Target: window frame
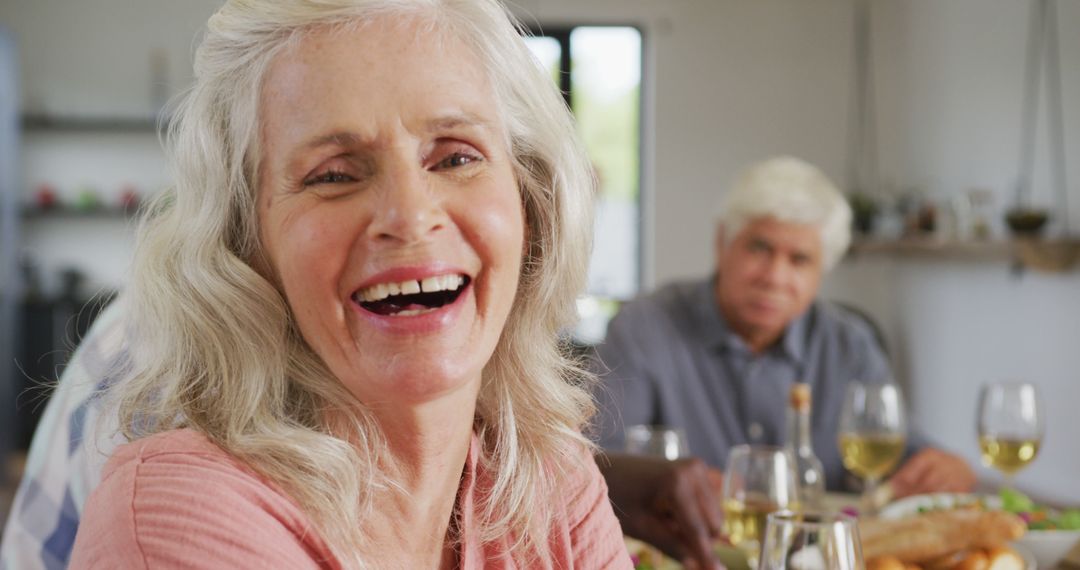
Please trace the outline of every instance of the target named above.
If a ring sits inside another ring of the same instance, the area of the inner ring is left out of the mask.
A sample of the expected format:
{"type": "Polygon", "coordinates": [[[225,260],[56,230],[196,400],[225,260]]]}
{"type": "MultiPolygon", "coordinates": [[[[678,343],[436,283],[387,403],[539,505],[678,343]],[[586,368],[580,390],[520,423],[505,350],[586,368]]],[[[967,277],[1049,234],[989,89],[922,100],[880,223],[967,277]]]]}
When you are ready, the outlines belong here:
{"type": "MultiPolygon", "coordinates": [[[[559,81],[558,87],[569,110],[574,116],[572,69],[572,32],[578,28],[631,28],[637,31],[640,38],[640,74],[638,107],[637,174],[637,188],[635,200],[637,219],[635,230],[637,237],[634,295],[639,295],[645,287],[646,265],[650,260],[651,245],[647,245],[647,230],[651,229],[646,207],[653,202],[646,197],[651,188],[646,182],[645,173],[651,170],[651,164],[647,163],[646,148],[647,102],[651,100],[651,90],[647,88],[650,76],[647,62],[648,36],[641,26],[631,23],[606,22],[600,23],[579,22],[572,24],[546,26],[539,24],[523,24],[524,30],[529,36],[552,38],[560,44],[560,52],[558,73],[559,81]]],[[[594,295],[591,291],[586,291],[585,295],[594,295]]],[[[630,299],[615,299],[622,302],[630,299]]]]}

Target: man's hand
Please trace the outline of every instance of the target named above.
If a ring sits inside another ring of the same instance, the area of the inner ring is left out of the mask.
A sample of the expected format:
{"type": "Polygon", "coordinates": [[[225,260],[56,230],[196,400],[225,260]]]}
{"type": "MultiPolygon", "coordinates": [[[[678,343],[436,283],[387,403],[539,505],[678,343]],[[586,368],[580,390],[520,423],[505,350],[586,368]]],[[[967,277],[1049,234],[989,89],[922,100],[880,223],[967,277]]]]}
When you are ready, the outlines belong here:
{"type": "Polygon", "coordinates": [[[616,454],[597,456],[597,462],[606,480],[615,511],[625,533],[656,546],[688,567],[704,569],[723,568],[713,553],[713,544],[721,532],[722,516],[718,505],[723,475],[697,458],[672,461],[656,458],[616,454]]]}
{"type": "Polygon", "coordinates": [[[968,464],[963,458],[935,448],[926,448],[913,455],[894,475],[890,480],[895,499],[916,494],[938,492],[971,492],[976,482],[976,476],[968,464]]]}

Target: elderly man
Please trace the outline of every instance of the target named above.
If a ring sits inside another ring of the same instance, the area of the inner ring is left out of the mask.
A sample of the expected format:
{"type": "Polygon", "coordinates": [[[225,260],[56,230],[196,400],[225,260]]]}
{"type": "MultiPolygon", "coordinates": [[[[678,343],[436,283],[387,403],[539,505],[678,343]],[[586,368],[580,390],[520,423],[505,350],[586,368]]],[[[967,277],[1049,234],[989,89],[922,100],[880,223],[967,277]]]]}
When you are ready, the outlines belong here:
{"type": "MultiPolygon", "coordinates": [[[[817,454],[824,464],[828,489],[844,489],[844,471],[837,447],[838,424],[845,386],[850,380],[887,381],[890,375],[887,361],[867,322],[847,311],[815,298],[823,275],[840,260],[850,241],[851,210],[842,195],[816,167],[797,159],[785,157],[768,160],[750,167],[725,197],[716,234],[716,273],[703,280],[670,284],[625,306],[610,324],[606,342],[597,348],[603,382],[597,426],[601,445],[615,453],[623,448],[623,427],[634,424],[664,424],[685,430],[691,453],[701,459],[665,467],[611,454],[608,481],[626,532],[651,540],[683,558],[705,559],[710,536],[720,531],[715,492],[729,448],[742,443],[783,444],[785,413],[790,385],[807,381],[813,389],[812,442],[817,454]]],[[[909,446],[908,457],[891,480],[895,496],[934,491],[967,491],[974,485],[975,475],[963,459],[914,440],[909,446]]]]}

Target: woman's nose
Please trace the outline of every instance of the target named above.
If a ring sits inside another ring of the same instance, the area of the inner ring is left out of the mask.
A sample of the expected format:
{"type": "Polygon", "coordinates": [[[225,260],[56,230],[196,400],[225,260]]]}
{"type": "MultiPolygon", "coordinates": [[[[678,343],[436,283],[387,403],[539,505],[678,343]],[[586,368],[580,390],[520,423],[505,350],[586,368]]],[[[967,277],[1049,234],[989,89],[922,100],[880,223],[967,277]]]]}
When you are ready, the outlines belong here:
{"type": "Polygon", "coordinates": [[[447,216],[441,202],[441,198],[430,186],[426,178],[426,171],[418,164],[396,166],[389,170],[378,191],[379,195],[373,220],[369,227],[369,236],[379,241],[388,242],[411,243],[424,240],[445,227],[447,220],[447,216]]]}

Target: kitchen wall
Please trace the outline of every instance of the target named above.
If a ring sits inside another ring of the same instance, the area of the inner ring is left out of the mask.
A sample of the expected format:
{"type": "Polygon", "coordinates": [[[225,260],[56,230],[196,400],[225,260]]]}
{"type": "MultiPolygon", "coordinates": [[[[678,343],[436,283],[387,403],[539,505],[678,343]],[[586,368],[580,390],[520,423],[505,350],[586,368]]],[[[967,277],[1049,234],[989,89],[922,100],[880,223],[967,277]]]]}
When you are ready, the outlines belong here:
{"type": "MultiPolygon", "coordinates": [[[[515,9],[525,18],[552,25],[571,23],[615,23],[639,25],[645,37],[646,128],[646,286],[706,272],[710,265],[711,211],[728,183],[742,165],[777,153],[791,153],[817,163],[839,181],[844,177],[852,62],[852,2],[848,0],[516,0],[515,9]]],[[[1069,350],[1080,341],[1080,274],[1012,274],[1005,262],[972,263],[863,256],[844,263],[827,282],[825,295],[861,303],[883,323],[918,425],[935,438],[975,461],[974,407],[977,388],[981,382],[1016,377],[1040,383],[1048,409],[1048,435],[1039,460],[1019,477],[1020,485],[1063,500],[1080,501],[1080,437],[1070,418],[1080,400],[1080,350],[1069,350]]],[[[1027,3],[1014,0],[878,0],[874,2],[879,146],[882,177],[892,186],[918,188],[945,200],[975,186],[995,191],[998,209],[1007,203],[1017,170],[1027,3]]],[[[68,114],[147,114],[161,98],[161,76],[173,93],[189,78],[191,38],[218,2],[127,0],[19,0],[0,4],[0,20],[17,34],[22,52],[24,110],[68,114]]],[[[28,135],[23,164],[26,189],[48,180],[74,189],[87,182],[114,191],[126,182],[153,190],[167,181],[153,135],[36,134],[28,135]]],[[[37,221],[27,232],[25,246],[51,268],[76,263],[91,270],[94,286],[120,284],[130,248],[124,223],[93,222],[93,228],[37,221]]],[[[1080,43],[1080,2],[1062,0],[1060,9],[1069,163],[1080,163],[1080,43]]],[[[1036,199],[1048,204],[1045,124],[1037,148],[1036,199]]],[[[1072,219],[1080,227],[1080,172],[1073,172],[1072,219]]]]}

